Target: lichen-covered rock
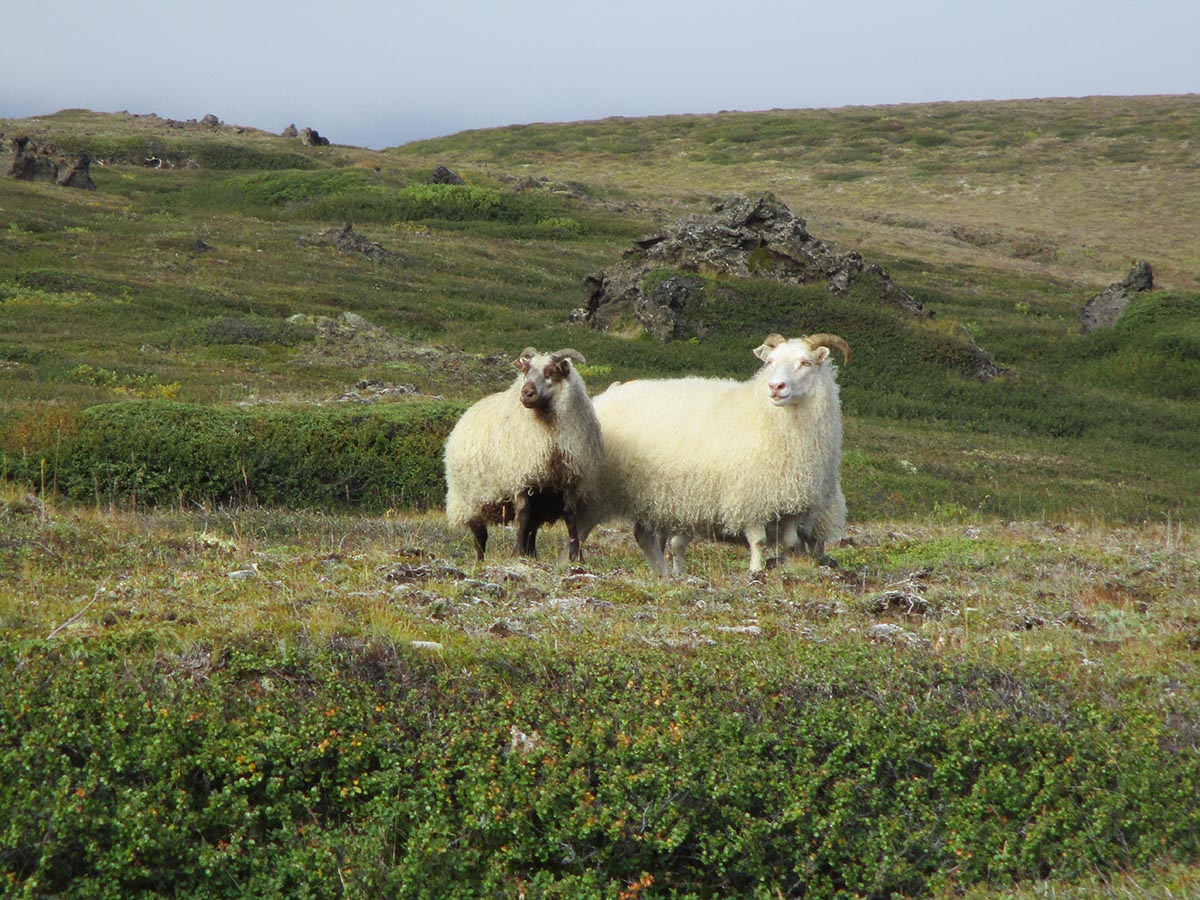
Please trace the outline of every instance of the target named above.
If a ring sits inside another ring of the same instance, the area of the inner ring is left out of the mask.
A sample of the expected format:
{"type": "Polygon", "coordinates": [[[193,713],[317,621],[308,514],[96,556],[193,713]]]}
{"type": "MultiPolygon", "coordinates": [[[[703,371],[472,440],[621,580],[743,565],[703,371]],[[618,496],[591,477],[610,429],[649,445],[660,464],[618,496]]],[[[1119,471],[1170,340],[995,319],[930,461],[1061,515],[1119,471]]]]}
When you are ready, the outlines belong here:
{"type": "Polygon", "coordinates": [[[1124,279],[1111,285],[1093,297],[1081,309],[1081,320],[1082,330],[1086,334],[1099,328],[1111,327],[1117,323],[1134,294],[1153,289],[1153,275],[1151,266],[1148,261],[1143,260],[1136,263],[1124,279]]]}
{"type": "Polygon", "coordinates": [[[658,282],[648,291],[643,287],[647,273],[666,268],[688,273],[770,278],[792,284],[826,283],[832,292],[844,293],[867,272],[875,276],[882,287],[884,301],[916,317],[931,315],[918,301],[897,285],[882,268],[867,263],[855,252],[840,254],[808,232],[805,221],[768,193],[755,197],[736,196],[714,206],[712,214],[681,221],[638,240],[618,264],[584,279],[588,293],[585,307],[572,317],[596,328],[623,327],[633,317],[661,341],[680,336],[678,318],[698,284],[684,275],[658,282]]]}

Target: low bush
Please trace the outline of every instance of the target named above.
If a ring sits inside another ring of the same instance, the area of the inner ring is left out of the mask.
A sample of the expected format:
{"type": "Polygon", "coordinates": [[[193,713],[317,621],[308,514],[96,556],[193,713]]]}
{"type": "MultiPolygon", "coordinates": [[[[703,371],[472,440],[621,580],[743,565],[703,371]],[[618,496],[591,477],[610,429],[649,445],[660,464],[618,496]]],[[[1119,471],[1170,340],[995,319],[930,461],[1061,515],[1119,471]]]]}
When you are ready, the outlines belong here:
{"type": "Polygon", "coordinates": [[[415,402],[360,409],[224,409],[173,402],[148,400],[95,406],[65,418],[57,408],[8,421],[0,435],[6,473],[21,480],[54,488],[70,498],[109,502],[172,503],[216,501],[326,507],[354,506],[366,509],[423,508],[439,505],[445,496],[440,448],[463,407],[448,402],[415,402]],[[53,421],[40,422],[39,415],[53,417],[53,421]]]}
{"type": "Polygon", "coordinates": [[[1152,292],[1133,299],[1114,327],[1093,331],[1082,342],[1069,374],[1076,380],[1131,396],[1178,401],[1193,401],[1200,397],[1200,295],[1169,292],[1152,292]]]}
{"type": "Polygon", "coordinates": [[[566,203],[555,197],[529,192],[519,193],[472,185],[416,184],[395,188],[357,168],[315,171],[276,171],[230,177],[191,192],[190,203],[228,208],[251,206],[268,215],[294,219],[391,223],[400,221],[493,222],[518,225],[555,232],[583,230],[580,224],[564,214],[566,203]]]}
{"type": "Polygon", "coordinates": [[[328,170],[310,171],[284,170],[280,171],[230,177],[214,185],[198,189],[197,196],[204,199],[263,206],[285,207],[296,204],[310,203],[321,198],[379,190],[378,185],[366,173],[359,170],[328,170]]]}
{"type": "Polygon", "coordinates": [[[312,325],[274,318],[262,317],[234,316],[225,315],[217,317],[182,330],[175,343],[182,346],[211,345],[258,345],[271,344],[281,346],[293,346],[315,337],[312,325]]]}
{"type": "Polygon", "coordinates": [[[0,645],[0,663],[11,676],[0,702],[0,880],[20,896],[359,897],[759,897],[890,898],[966,886],[1110,872],[1200,853],[1200,767],[1188,732],[1198,713],[1174,700],[1150,700],[1070,671],[1039,673],[890,653],[798,645],[795,656],[744,658],[745,649],[717,648],[663,660],[661,651],[559,653],[528,661],[506,649],[445,661],[404,645],[333,640],[328,645],[286,648],[265,638],[179,652],[137,643],[0,645]]]}
{"type": "Polygon", "coordinates": [[[267,142],[240,144],[215,135],[210,137],[174,137],[164,138],[142,134],[108,135],[63,133],[55,139],[56,154],[70,158],[86,153],[92,158],[110,164],[147,165],[159,161],[169,167],[197,165],[204,169],[230,171],[296,169],[311,168],[314,164],[312,159],[280,142],[273,145],[267,142]]]}

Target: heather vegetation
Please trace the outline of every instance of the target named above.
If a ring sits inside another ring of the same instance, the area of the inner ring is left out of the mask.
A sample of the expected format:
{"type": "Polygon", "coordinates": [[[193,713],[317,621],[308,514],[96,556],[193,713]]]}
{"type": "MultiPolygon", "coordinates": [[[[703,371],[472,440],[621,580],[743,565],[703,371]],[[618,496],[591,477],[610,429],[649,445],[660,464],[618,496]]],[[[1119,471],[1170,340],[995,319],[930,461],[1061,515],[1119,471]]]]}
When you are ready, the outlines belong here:
{"type": "Polygon", "coordinates": [[[19,897],[493,897],[1169,898],[1200,892],[1200,474],[1200,277],[1190,225],[1199,195],[1194,96],[744,113],[497,128],[375,152],[234,128],[74,110],[0,125],[0,133],[93,159],[94,192],[0,178],[0,744],[0,895],[19,897]],[[852,527],[827,566],[796,558],[748,583],[744,547],[697,542],[684,579],[653,580],[623,525],[600,528],[577,566],[555,557],[562,527],[544,532],[540,562],[507,558],[503,531],[483,564],[442,515],[441,442],[466,404],[507,384],[521,347],[580,349],[587,384],[680,373],[748,377],[766,332],[837,332],[855,349],[840,378],[846,423],[843,481],[852,527]],[[633,329],[606,334],[569,321],[587,275],[613,263],[640,235],[726,195],[771,190],[807,221],[811,232],[880,264],[936,316],[917,320],[884,303],[870,277],[843,293],[776,282],[765,262],[744,279],[699,272],[685,317],[696,338],[662,343],[633,329]],[[1140,257],[1153,262],[1159,289],[1136,296],[1116,326],[1082,334],[1079,307],[1140,257]],[[1000,378],[974,378],[968,337],[1006,371],[1000,378]],[[452,167],[466,184],[429,184],[436,165],[452,167]]]}

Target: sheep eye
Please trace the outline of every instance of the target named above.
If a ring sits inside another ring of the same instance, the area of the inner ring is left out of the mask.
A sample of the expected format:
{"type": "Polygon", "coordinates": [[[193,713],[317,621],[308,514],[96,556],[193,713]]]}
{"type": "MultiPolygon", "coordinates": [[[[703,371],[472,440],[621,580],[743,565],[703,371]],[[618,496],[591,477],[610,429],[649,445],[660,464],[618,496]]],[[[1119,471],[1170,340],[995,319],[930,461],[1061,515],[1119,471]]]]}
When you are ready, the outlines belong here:
{"type": "Polygon", "coordinates": [[[808,359],[803,359],[798,363],[802,367],[809,367],[812,365],[812,361],[808,359]]]}

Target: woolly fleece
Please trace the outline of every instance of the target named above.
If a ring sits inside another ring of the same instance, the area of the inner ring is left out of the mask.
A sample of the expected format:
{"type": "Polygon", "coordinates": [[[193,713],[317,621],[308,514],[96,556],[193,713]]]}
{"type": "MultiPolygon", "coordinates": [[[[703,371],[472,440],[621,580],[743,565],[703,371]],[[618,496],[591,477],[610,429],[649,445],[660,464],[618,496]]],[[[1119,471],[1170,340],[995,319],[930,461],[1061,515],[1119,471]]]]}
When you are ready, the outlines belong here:
{"type": "MultiPolygon", "coordinates": [[[[481,399],[464,413],[448,438],[444,450],[447,485],[446,516],[451,525],[464,526],[476,518],[491,524],[501,522],[501,506],[520,492],[538,488],[563,490],[567,503],[575,509],[598,494],[597,476],[603,449],[600,426],[582,380],[572,366],[569,378],[563,382],[547,417],[525,408],[519,397],[525,377],[520,374],[508,389],[481,399]]],[[[535,364],[544,364],[549,358],[547,354],[530,360],[535,364]]]]}
{"type": "Polygon", "coordinates": [[[776,407],[769,398],[765,369],[747,381],[695,378],[635,381],[615,386],[595,398],[594,405],[604,433],[606,453],[604,499],[589,525],[611,517],[626,517],[664,533],[740,533],[749,525],[770,523],[785,515],[799,515],[808,535],[829,542],[842,536],[847,512],[839,481],[842,427],[835,366],[826,361],[814,375],[813,391],[800,403],[776,407]]]}

